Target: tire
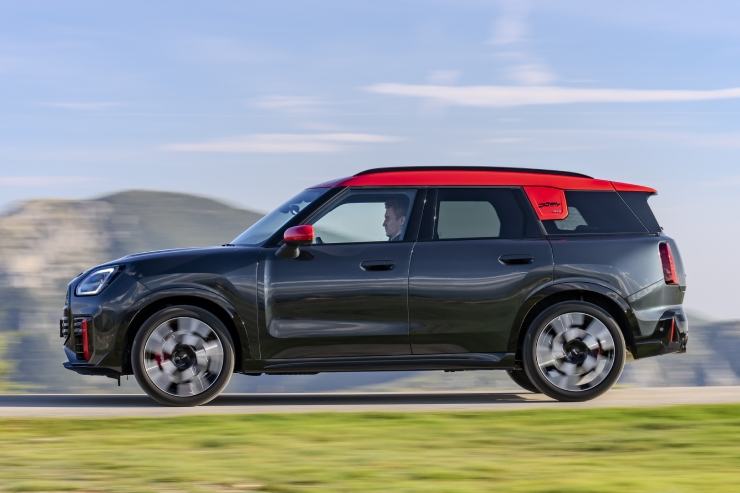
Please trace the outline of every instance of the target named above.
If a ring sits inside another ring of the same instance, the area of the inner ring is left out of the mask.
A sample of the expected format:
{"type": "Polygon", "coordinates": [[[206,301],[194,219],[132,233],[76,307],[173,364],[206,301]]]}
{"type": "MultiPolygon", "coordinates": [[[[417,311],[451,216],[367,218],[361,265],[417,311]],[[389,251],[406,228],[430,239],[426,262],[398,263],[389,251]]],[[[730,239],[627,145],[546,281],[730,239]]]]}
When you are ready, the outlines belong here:
{"type": "Polygon", "coordinates": [[[507,370],[507,373],[514,382],[523,389],[532,393],[540,394],[541,392],[531,381],[524,370],[507,370]]]}
{"type": "Polygon", "coordinates": [[[558,401],[577,402],[590,400],[606,392],[620,377],[625,363],[626,351],[624,337],[616,320],[604,309],[591,303],[579,301],[560,302],[547,308],[532,321],[525,336],[522,354],[524,369],[529,379],[541,392],[558,401]]]}
{"type": "Polygon", "coordinates": [[[218,396],[228,383],[233,372],[235,358],[234,345],[228,330],[218,317],[206,310],[193,306],[172,306],[160,310],[146,320],[134,338],[131,355],[132,368],[136,379],[143,390],[158,403],[169,406],[195,406],[205,404],[218,396]]]}

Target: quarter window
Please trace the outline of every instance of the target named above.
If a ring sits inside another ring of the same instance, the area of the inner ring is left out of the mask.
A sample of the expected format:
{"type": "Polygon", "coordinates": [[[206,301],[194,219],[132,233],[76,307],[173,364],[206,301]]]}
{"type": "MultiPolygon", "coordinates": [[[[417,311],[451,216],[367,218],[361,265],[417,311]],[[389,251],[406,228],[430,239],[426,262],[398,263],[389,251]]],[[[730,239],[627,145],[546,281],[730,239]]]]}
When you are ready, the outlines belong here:
{"type": "Polygon", "coordinates": [[[622,199],[617,192],[577,191],[566,191],[566,199],[569,215],[565,220],[543,221],[548,234],[557,235],[600,234],[635,233],[646,233],[647,229],[622,199]]]}

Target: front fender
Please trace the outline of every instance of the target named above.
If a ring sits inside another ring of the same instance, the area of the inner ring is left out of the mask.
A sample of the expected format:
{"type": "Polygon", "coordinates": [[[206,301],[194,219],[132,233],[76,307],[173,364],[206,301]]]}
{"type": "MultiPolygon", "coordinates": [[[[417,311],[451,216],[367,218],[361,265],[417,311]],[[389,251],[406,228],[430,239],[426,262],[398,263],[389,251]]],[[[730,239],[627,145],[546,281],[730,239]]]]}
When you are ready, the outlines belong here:
{"type": "MultiPolygon", "coordinates": [[[[132,310],[134,314],[127,328],[125,336],[127,341],[133,340],[136,330],[146,319],[163,306],[174,304],[193,304],[207,309],[215,306],[228,317],[236,336],[235,344],[239,346],[240,354],[251,359],[259,359],[259,343],[257,337],[256,325],[246,323],[242,315],[245,311],[239,309],[239,300],[232,300],[217,291],[204,286],[176,286],[149,292],[137,301],[132,310]]],[[[237,365],[242,364],[238,360],[237,365]]]]}

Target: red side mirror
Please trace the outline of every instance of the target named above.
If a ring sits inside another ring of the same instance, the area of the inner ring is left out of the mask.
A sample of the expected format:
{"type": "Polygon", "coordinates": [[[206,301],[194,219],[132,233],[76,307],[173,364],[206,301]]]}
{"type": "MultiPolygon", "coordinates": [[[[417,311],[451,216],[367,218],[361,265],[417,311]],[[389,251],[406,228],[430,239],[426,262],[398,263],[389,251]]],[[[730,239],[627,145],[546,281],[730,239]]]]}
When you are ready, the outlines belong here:
{"type": "Polygon", "coordinates": [[[312,244],[315,238],[315,233],[313,225],[299,225],[288,228],[284,233],[284,240],[286,244],[295,245],[303,245],[312,244]]]}

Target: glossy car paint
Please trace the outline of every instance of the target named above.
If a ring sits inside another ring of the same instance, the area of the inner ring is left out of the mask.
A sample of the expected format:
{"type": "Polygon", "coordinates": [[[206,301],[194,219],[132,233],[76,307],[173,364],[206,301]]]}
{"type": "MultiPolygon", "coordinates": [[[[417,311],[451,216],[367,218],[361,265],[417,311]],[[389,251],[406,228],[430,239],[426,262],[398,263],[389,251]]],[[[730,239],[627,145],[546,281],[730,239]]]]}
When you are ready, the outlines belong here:
{"type": "Polygon", "coordinates": [[[409,264],[413,242],[408,242],[330,245],[314,245],[301,248],[301,256],[294,260],[266,254],[258,272],[263,288],[262,293],[264,316],[260,325],[262,357],[266,359],[279,358],[410,354],[407,305],[409,264]]]}
{"type": "Polygon", "coordinates": [[[506,352],[509,335],[516,315],[524,300],[539,288],[552,282],[553,264],[551,249],[547,240],[543,238],[519,240],[461,240],[427,241],[417,243],[414,249],[409,285],[409,311],[411,343],[414,354],[443,354],[475,352],[506,352]],[[500,260],[506,257],[532,258],[531,263],[507,264],[500,260]]]}
{"type": "Polygon", "coordinates": [[[585,299],[608,303],[624,328],[629,349],[636,358],[684,349],[686,342],[687,323],[681,306],[686,285],[684,269],[674,241],[662,234],[622,235],[562,238],[545,236],[523,240],[467,240],[423,241],[420,220],[426,189],[438,183],[462,186],[471,182],[512,185],[597,187],[645,190],[650,188],[579,177],[521,173],[424,171],[360,175],[351,179],[351,186],[390,186],[419,187],[414,217],[405,242],[345,245],[314,245],[301,247],[301,255],[294,260],[276,256],[285,228],[300,224],[350,183],[343,179],[324,186],[336,187],[307,208],[262,245],[171,250],[130,256],[107,264],[122,267],[100,295],[83,297],[73,295],[81,276],[70,282],[64,316],[69,325],[75,316],[90,316],[91,358],[83,362],[75,352],[75,331],[65,335],[66,367],[81,373],[115,376],[131,373],[129,352],[134,333],[149,315],[167,304],[195,304],[211,310],[225,322],[237,344],[237,371],[244,373],[306,373],[322,371],[437,369],[519,368],[517,352],[527,321],[546,304],[563,299],[585,299]],[[657,245],[663,241],[671,242],[680,278],[679,286],[664,283],[657,245]],[[500,258],[515,255],[533,258],[530,263],[503,264],[500,258]],[[392,270],[363,270],[362,263],[393,264],[392,270]]]}
{"type": "Polygon", "coordinates": [[[543,172],[534,173],[530,172],[502,171],[493,172],[486,170],[458,169],[441,170],[422,170],[380,171],[376,173],[361,173],[354,176],[323,184],[328,187],[368,187],[391,186],[422,186],[426,187],[449,186],[516,186],[549,187],[567,190],[612,191],[640,191],[650,193],[656,193],[655,189],[643,186],[597,179],[583,176],[561,175],[550,174],[543,172]]]}

